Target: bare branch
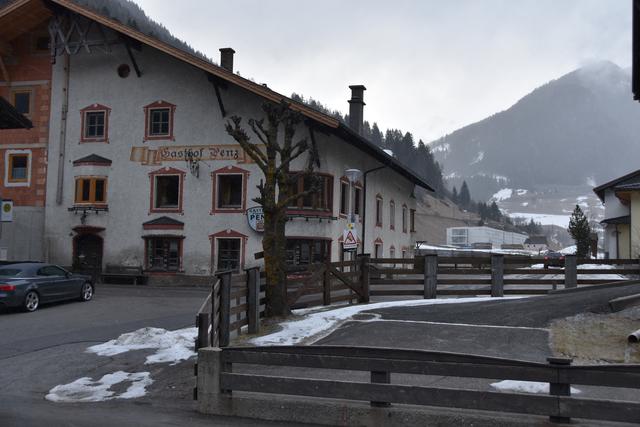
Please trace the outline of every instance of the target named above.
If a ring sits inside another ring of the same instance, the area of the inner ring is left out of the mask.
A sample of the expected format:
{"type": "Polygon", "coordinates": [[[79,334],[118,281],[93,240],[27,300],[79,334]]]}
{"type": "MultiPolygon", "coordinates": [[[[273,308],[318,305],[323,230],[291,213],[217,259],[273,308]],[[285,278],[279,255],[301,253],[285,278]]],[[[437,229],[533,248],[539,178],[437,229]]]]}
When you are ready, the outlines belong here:
{"type": "Polygon", "coordinates": [[[259,149],[259,148],[250,142],[250,138],[243,128],[240,126],[241,118],[237,116],[232,116],[225,126],[227,133],[237,141],[246,153],[253,159],[263,172],[267,172],[267,157],[259,149]]]}

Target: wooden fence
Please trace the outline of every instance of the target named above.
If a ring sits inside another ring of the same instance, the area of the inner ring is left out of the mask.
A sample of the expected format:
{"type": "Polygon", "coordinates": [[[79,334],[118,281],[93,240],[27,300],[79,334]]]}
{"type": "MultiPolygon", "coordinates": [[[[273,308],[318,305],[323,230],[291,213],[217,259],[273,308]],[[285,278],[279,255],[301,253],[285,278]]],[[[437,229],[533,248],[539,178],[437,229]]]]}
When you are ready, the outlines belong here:
{"type": "Polygon", "coordinates": [[[232,399],[232,393],[238,391],[365,401],[370,401],[372,406],[388,406],[393,403],[517,413],[548,416],[555,422],[569,422],[571,418],[578,418],[640,423],[640,403],[607,399],[590,399],[571,396],[571,386],[581,385],[635,389],[640,388],[640,365],[571,366],[571,359],[548,358],[548,364],[452,353],[360,347],[318,346],[285,346],[281,347],[267,347],[204,349],[201,355],[203,362],[209,364],[198,368],[214,377],[198,383],[203,395],[210,399],[232,399]],[[543,382],[550,385],[548,395],[502,392],[444,386],[421,386],[418,377],[430,375],[436,376],[543,382]],[[284,369],[285,375],[273,374],[273,367],[292,367],[323,370],[317,376],[306,371],[296,376],[296,369],[284,369]],[[236,365],[264,365],[272,375],[262,375],[250,370],[237,369],[236,365]],[[364,382],[357,371],[369,373],[370,382],[364,382]],[[407,378],[395,374],[409,374],[411,385],[406,384],[407,378]],[[339,380],[332,380],[331,370],[339,380]]]}
{"type": "MultiPolygon", "coordinates": [[[[425,298],[435,298],[439,296],[464,296],[487,295],[499,297],[506,295],[528,295],[545,294],[552,290],[623,281],[640,274],[639,260],[579,260],[574,256],[566,256],[563,269],[530,268],[532,265],[544,263],[542,259],[496,255],[488,257],[442,257],[431,255],[412,258],[374,258],[364,255],[353,261],[322,263],[290,268],[287,275],[287,293],[289,306],[294,309],[334,304],[340,302],[369,302],[371,297],[399,297],[415,296],[425,298]],[[588,263],[615,266],[615,268],[581,269],[579,265],[588,263]],[[628,278],[610,279],[592,278],[602,274],[622,274],[628,278]]],[[[260,318],[264,315],[266,286],[264,274],[257,267],[245,270],[243,274],[234,274],[230,271],[218,272],[214,277],[211,293],[203,304],[196,317],[196,325],[198,329],[197,348],[213,345],[223,347],[228,345],[231,336],[240,334],[245,326],[248,333],[258,333],[260,325],[260,318]]]]}

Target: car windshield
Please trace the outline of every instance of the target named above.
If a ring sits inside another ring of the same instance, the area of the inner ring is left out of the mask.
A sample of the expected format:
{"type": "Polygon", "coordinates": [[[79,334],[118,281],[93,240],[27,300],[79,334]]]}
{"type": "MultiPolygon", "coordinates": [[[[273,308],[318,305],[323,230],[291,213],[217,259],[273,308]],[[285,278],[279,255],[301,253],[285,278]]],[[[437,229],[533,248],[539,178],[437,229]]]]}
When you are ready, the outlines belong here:
{"type": "Polygon", "coordinates": [[[20,269],[10,268],[4,268],[0,269],[0,277],[16,277],[20,276],[22,272],[20,269]]]}

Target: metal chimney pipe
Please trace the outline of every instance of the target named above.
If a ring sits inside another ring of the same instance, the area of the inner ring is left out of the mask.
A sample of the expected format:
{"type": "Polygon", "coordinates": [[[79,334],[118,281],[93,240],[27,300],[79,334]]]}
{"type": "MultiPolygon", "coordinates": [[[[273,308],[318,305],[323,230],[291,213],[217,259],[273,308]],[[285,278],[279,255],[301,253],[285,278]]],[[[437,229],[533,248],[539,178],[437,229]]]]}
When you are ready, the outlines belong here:
{"type": "Polygon", "coordinates": [[[220,66],[228,71],[233,73],[233,63],[235,50],[231,48],[220,48],[219,51],[221,52],[220,61],[220,66]]]}
{"type": "Polygon", "coordinates": [[[351,99],[348,101],[350,105],[349,114],[349,127],[360,135],[362,135],[363,129],[363,109],[366,104],[363,99],[363,93],[367,88],[363,85],[352,85],[348,87],[351,89],[351,99]]]}

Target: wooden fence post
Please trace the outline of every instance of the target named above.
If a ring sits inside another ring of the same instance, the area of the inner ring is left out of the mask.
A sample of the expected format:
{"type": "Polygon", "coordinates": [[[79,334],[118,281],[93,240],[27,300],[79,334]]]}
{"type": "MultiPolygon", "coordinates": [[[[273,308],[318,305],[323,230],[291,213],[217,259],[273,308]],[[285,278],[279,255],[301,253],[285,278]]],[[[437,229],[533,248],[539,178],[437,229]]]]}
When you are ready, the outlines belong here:
{"type": "Polygon", "coordinates": [[[231,281],[231,271],[227,271],[219,275],[220,279],[220,308],[219,331],[219,347],[223,347],[228,346],[230,339],[230,316],[231,318],[230,307],[231,281]]]}
{"type": "Polygon", "coordinates": [[[360,276],[360,282],[362,291],[362,295],[359,302],[364,303],[370,302],[370,270],[369,266],[370,260],[370,254],[359,254],[360,276]]]}
{"type": "Polygon", "coordinates": [[[210,331],[209,342],[212,347],[219,347],[219,309],[220,305],[219,294],[219,290],[217,296],[216,294],[216,286],[219,288],[221,280],[219,276],[213,276],[214,278],[213,283],[211,289],[211,304],[210,331]],[[216,321],[218,321],[218,325],[216,327],[216,321]]]}
{"type": "Polygon", "coordinates": [[[438,258],[437,254],[429,254],[424,256],[424,270],[423,268],[424,276],[423,282],[424,290],[424,299],[433,299],[437,297],[437,278],[438,258]]]}
{"type": "Polygon", "coordinates": [[[260,276],[259,267],[253,267],[246,270],[247,298],[247,312],[246,314],[248,322],[248,333],[253,334],[258,333],[260,328],[260,276]]]}
{"type": "MultiPolygon", "coordinates": [[[[571,365],[573,359],[567,358],[548,357],[547,360],[550,366],[556,368],[556,382],[550,382],[549,394],[552,396],[571,396],[571,388],[568,382],[563,368],[571,365]]],[[[570,423],[571,419],[570,417],[558,416],[549,416],[549,421],[556,423],[570,423]]]]}
{"type": "Polygon", "coordinates": [[[201,348],[208,347],[210,341],[209,330],[209,326],[211,323],[211,318],[212,318],[210,313],[198,313],[196,317],[196,324],[198,335],[196,341],[196,346],[195,351],[201,348]]]}
{"type": "Polygon", "coordinates": [[[565,288],[577,288],[577,259],[576,255],[565,255],[565,288]]]}
{"type": "Polygon", "coordinates": [[[331,304],[331,276],[329,270],[328,265],[324,265],[325,270],[323,274],[323,280],[322,284],[323,288],[323,305],[327,306],[331,304]]]}
{"type": "Polygon", "coordinates": [[[504,255],[500,254],[491,254],[491,297],[504,297],[504,255]]]}

